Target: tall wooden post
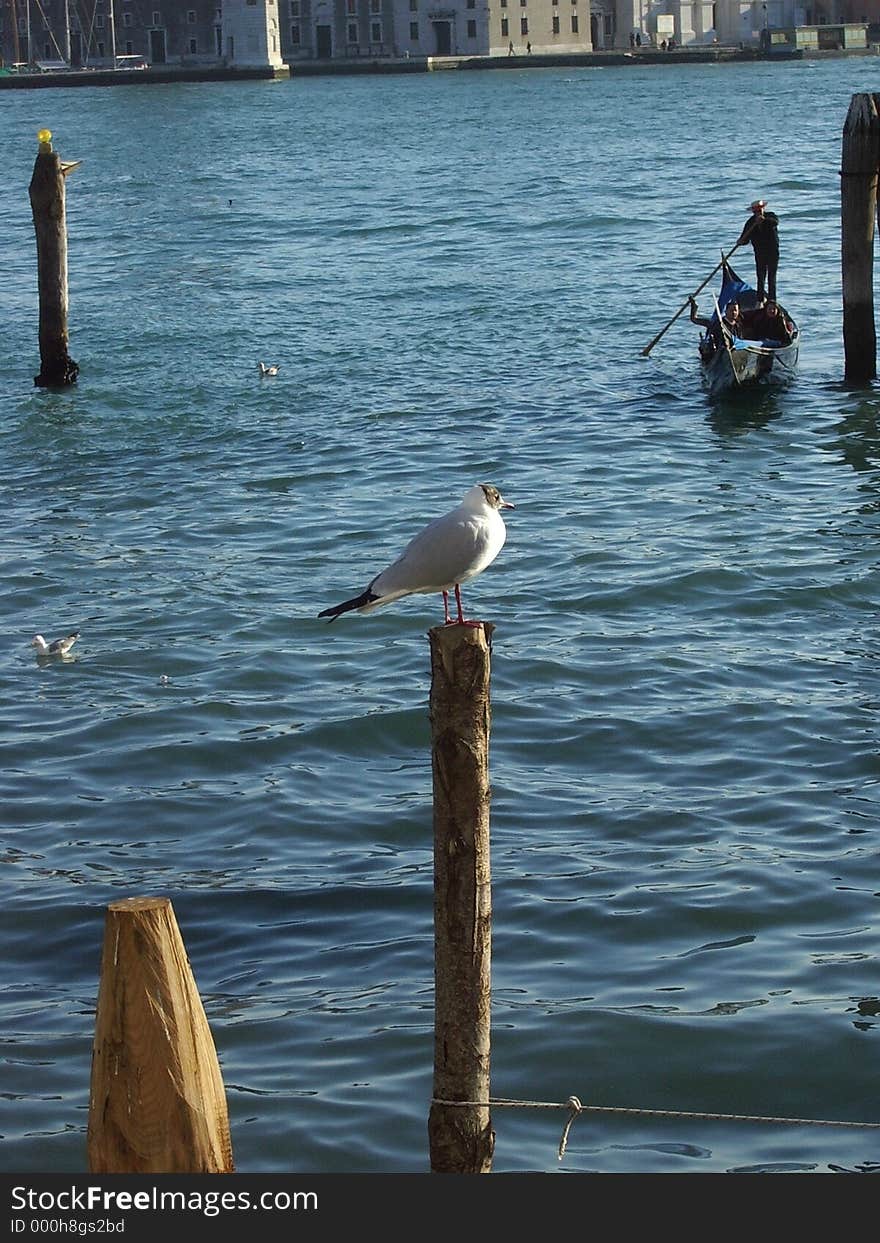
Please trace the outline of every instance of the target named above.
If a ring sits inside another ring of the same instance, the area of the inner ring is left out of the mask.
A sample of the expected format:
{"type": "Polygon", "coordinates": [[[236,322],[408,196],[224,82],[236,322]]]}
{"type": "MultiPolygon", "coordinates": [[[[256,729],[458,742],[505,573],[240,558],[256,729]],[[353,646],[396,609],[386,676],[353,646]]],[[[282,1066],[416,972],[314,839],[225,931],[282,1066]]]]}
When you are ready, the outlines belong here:
{"type": "Polygon", "coordinates": [[[88,1160],[91,1173],[232,1173],[233,1163],[225,1093],[214,1044],[170,901],[166,898],[131,898],[112,903],[107,910],[92,1062],[88,1131],[88,1160]]]}
{"type": "Polygon", "coordinates": [[[875,96],[865,93],[852,96],[843,132],[841,171],[841,217],[843,328],[846,380],[858,384],[876,377],[876,333],[874,317],[873,270],[874,221],[877,208],[877,178],[880,165],[880,121],[875,96]]]}
{"type": "Polygon", "coordinates": [[[490,1072],[490,997],[491,903],[488,754],[490,715],[489,682],[491,624],[435,626],[429,633],[432,668],[430,707],[432,740],[434,852],[435,1011],[433,1099],[428,1122],[431,1170],[438,1173],[488,1173],[495,1145],[488,1104],[490,1072]],[[471,1102],[462,1106],[437,1102],[471,1102]]]}
{"type": "Polygon", "coordinates": [[[63,387],[76,382],[79,367],[68,355],[68,282],[65,177],[78,163],[63,163],[52,148],[51,131],[43,130],[38,133],[39,147],[29,188],[36,238],[38,270],[40,374],[33,379],[36,386],[63,387]]]}

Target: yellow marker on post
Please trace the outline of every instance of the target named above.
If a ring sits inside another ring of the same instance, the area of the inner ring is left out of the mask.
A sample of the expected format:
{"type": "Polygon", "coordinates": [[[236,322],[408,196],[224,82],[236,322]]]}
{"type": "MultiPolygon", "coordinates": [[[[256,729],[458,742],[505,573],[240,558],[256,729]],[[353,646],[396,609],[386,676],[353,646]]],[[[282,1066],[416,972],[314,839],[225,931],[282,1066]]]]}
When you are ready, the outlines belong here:
{"type": "Polygon", "coordinates": [[[51,141],[52,137],[51,131],[47,129],[41,129],[38,134],[39,149],[41,153],[50,153],[52,149],[51,141]]]}

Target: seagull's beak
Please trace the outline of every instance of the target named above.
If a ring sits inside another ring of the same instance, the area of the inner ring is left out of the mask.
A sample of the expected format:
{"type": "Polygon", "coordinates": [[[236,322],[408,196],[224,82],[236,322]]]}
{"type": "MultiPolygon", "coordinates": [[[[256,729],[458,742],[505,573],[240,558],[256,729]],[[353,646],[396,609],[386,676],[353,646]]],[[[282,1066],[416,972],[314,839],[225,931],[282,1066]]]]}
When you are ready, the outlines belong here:
{"type": "Polygon", "coordinates": [[[501,497],[500,507],[508,509],[515,509],[515,505],[512,503],[502,498],[501,497]]]}

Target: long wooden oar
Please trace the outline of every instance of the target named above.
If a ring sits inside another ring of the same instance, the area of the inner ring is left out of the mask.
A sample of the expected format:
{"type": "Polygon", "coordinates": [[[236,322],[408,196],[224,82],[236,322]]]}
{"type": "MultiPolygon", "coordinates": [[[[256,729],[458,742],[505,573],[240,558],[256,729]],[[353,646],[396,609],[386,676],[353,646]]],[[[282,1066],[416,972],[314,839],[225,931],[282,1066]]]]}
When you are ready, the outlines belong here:
{"type": "Polygon", "coordinates": [[[695,298],[725,264],[742,243],[738,241],[731,249],[726,256],[722,253],[721,261],[690,296],[669,321],[641,351],[641,355],[648,355],[659,340],[690,304],[692,298],[695,298]]]}

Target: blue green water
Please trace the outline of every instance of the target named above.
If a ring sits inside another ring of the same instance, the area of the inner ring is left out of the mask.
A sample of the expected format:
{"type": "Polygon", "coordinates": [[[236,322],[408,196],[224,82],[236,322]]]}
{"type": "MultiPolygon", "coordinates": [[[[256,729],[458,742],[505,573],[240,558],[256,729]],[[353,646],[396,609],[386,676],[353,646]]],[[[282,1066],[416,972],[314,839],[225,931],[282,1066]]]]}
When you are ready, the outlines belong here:
{"type": "MultiPolygon", "coordinates": [[[[463,592],[468,613],[494,622],[491,761],[494,932],[492,1094],[522,1100],[771,1117],[877,1122],[878,905],[880,392],[843,386],[838,176],[842,127],[852,94],[875,87],[874,58],[788,64],[432,74],[384,78],[4,92],[0,394],[2,856],[0,930],[8,961],[0,986],[0,1169],[84,1172],[90,1061],[105,905],[124,896],[170,896],[222,1061],[236,1166],[245,1173],[425,1171],[433,1054],[432,859],[428,628],[443,619],[440,598],[420,596],[327,626],[316,613],[361,589],[420,527],[485,479],[516,503],[501,557],[463,592]],[[781,217],[780,297],[801,322],[802,354],[797,382],[776,394],[711,404],[699,385],[695,330],[682,315],[646,359],[640,352],[731,247],[759,194],[781,217]],[[84,161],[67,182],[71,347],[81,378],[65,393],[38,389],[35,250],[27,187],[42,126],[64,158],[84,161]],[[37,662],[29,639],[81,630],[70,662],[37,662]],[[259,379],[258,359],[281,365],[273,380],[259,379]]],[[[603,1114],[578,1119],[560,1165],[561,1112],[494,1110],[495,1171],[629,1172],[818,1171],[874,1168],[876,1131],[603,1114]]]]}

